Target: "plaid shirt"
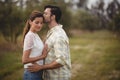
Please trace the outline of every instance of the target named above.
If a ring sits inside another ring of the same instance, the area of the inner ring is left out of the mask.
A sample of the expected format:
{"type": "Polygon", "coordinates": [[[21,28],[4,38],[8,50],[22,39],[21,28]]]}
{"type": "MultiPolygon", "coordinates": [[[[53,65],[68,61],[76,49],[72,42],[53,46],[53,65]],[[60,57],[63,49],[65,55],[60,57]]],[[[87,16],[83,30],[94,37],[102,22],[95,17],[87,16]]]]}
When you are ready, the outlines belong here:
{"type": "Polygon", "coordinates": [[[50,50],[45,60],[45,64],[48,64],[54,61],[56,61],[58,63],[64,65],[61,67],[56,69],[46,70],[44,72],[44,79],[47,80],[70,80],[71,72],[70,73],[71,65],[70,54],[69,45],[69,41],[67,36],[65,32],[62,27],[62,25],[57,25],[59,26],[56,26],[49,30],[47,36],[46,42],[48,45],[48,49],[50,50]]]}

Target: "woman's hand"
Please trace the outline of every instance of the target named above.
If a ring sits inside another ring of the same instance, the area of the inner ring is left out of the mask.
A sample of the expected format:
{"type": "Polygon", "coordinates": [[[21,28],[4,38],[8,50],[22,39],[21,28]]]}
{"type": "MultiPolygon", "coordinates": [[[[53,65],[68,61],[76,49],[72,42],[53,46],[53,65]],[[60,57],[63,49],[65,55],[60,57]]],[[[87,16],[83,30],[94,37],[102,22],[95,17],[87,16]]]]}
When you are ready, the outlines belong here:
{"type": "Polygon", "coordinates": [[[42,54],[43,58],[47,58],[46,57],[49,51],[48,49],[48,45],[46,44],[45,43],[44,48],[42,54]]]}

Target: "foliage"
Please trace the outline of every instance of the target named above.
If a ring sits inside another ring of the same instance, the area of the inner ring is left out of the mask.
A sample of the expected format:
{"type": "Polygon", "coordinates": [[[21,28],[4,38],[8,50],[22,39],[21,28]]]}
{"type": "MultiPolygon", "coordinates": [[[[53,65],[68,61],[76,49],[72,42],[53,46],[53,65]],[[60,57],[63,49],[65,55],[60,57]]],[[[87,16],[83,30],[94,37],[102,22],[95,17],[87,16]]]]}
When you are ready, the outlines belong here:
{"type": "Polygon", "coordinates": [[[105,0],[98,0],[97,3],[97,5],[92,7],[91,11],[94,11],[94,15],[95,13],[100,19],[101,26],[103,26],[103,28],[108,29],[109,29],[114,32],[118,34],[120,33],[119,26],[118,26],[120,23],[118,22],[119,18],[120,10],[120,4],[118,0],[112,0],[109,4],[108,2],[108,7],[107,5],[105,9],[105,5],[106,5],[104,1],[105,0]]]}
{"type": "Polygon", "coordinates": [[[118,37],[120,33],[120,13],[118,14],[116,14],[114,18],[110,23],[109,26],[110,24],[110,30],[111,30],[116,34],[117,34],[118,37]]]}
{"type": "Polygon", "coordinates": [[[22,27],[21,29],[22,21],[22,13],[20,9],[16,6],[16,2],[15,2],[12,0],[7,0],[3,1],[0,1],[0,6],[5,8],[0,8],[0,21],[1,27],[0,25],[0,30],[6,41],[7,40],[9,42],[16,43],[17,39],[17,38],[20,34],[22,27]]]}
{"type": "MultiPolygon", "coordinates": [[[[44,0],[45,1],[39,0],[25,0],[27,1],[19,0],[14,1],[16,0],[1,0],[0,2],[0,25],[1,23],[0,32],[1,32],[5,39],[6,40],[9,42],[16,43],[17,41],[18,36],[22,34],[23,28],[24,24],[25,26],[26,21],[29,17],[29,16],[33,10],[38,10],[42,12],[44,11],[44,6],[50,4],[59,6],[61,8],[63,15],[61,20],[60,23],[63,24],[64,27],[62,28],[66,28],[65,29],[67,32],[70,25],[71,15],[67,8],[67,6],[65,2],[63,1],[65,0],[59,0],[61,1],[55,0],[56,1],[44,0]],[[4,9],[2,8],[1,7],[4,7],[4,9]]],[[[48,28],[46,26],[45,24],[45,28],[44,26],[41,32],[48,30],[48,28]]]]}
{"type": "MultiPolygon", "coordinates": [[[[65,0],[0,0],[0,22],[1,26],[0,27],[0,32],[7,42],[16,43],[18,38],[22,33],[24,25],[25,25],[26,21],[29,17],[29,16],[33,10],[38,10],[42,12],[44,11],[44,6],[49,4],[54,5],[56,5],[60,7],[62,11],[62,17],[60,21],[61,24],[63,24],[63,28],[64,28],[68,35],[72,35],[68,32],[73,29],[83,29],[92,31],[102,29],[108,29],[118,34],[120,33],[119,27],[120,5],[118,1],[119,0],[114,0],[110,3],[108,5],[106,9],[104,8],[105,6],[104,0],[98,0],[97,5],[92,7],[90,10],[87,6],[88,0],[78,0],[78,2],[68,1],[70,2],[66,3],[65,0]],[[78,8],[79,9],[74,10],[73,7],[73,5],[75,5],[75,3],[78,8]],[[105,14],[106,12],[106,16],[105,14]],[[116,6],[118,7],[115,7],[116,6]]],[[[46,35],[48,29],[47,25],[44,25],[43,29],[39,32],[40,36],[42,36],[46,35]]]]}
{"type": "Polygon", "coordinates": [[[120,13],[116,15],[114,19],[115,25],[116,29],[115,27],[115,31],[119,33],[120,35],[120,13]]]}
{"type": "Polygon", "coordinates": [[[82,7],[87,8],[87,4],[88,0],[79,0],[79,2],[77,4],[78,7],[82,7]]]}
{"type": "Polygon", "coordinates": [[[79,10],[74,16],[72,23],[73,21],[73,25],[71,25],[75,27],[73,28],[79,29],[83,29],[92,31],[100,29],[99,24],[99,20],[97,16],[92,15],[88,12],[84,10],[79,10]]]}

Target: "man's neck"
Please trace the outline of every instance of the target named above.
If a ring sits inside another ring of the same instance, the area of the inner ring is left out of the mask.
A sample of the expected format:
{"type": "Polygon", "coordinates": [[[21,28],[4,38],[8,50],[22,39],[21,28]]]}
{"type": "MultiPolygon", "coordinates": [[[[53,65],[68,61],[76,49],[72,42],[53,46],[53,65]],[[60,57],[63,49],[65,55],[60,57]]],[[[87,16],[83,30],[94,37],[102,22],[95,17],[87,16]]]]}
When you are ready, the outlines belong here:
{"type": "Polygon", "coordinates": [[[52,21],[48,24],[49,28],[50,29],[58,25],[58,23],[54,21],[52,21]]]}

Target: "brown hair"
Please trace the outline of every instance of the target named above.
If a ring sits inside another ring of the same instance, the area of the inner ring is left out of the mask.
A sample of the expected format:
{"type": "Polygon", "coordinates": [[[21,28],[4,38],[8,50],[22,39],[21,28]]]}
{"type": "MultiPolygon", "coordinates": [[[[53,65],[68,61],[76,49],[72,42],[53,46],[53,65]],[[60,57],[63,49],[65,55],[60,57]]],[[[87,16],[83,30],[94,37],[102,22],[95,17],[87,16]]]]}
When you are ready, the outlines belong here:
{"type": "Polygon", "coordinates": [[[33,21],[36,17],[42,17],[43,19],[43,14],[39,11],[33,11],[30,16],[26,23],[26,24],[23,31],[23,42],[24,44],[24,39],[26,34],[27,34],[30,29],[30,27],[29,20],[33,21]]]}

